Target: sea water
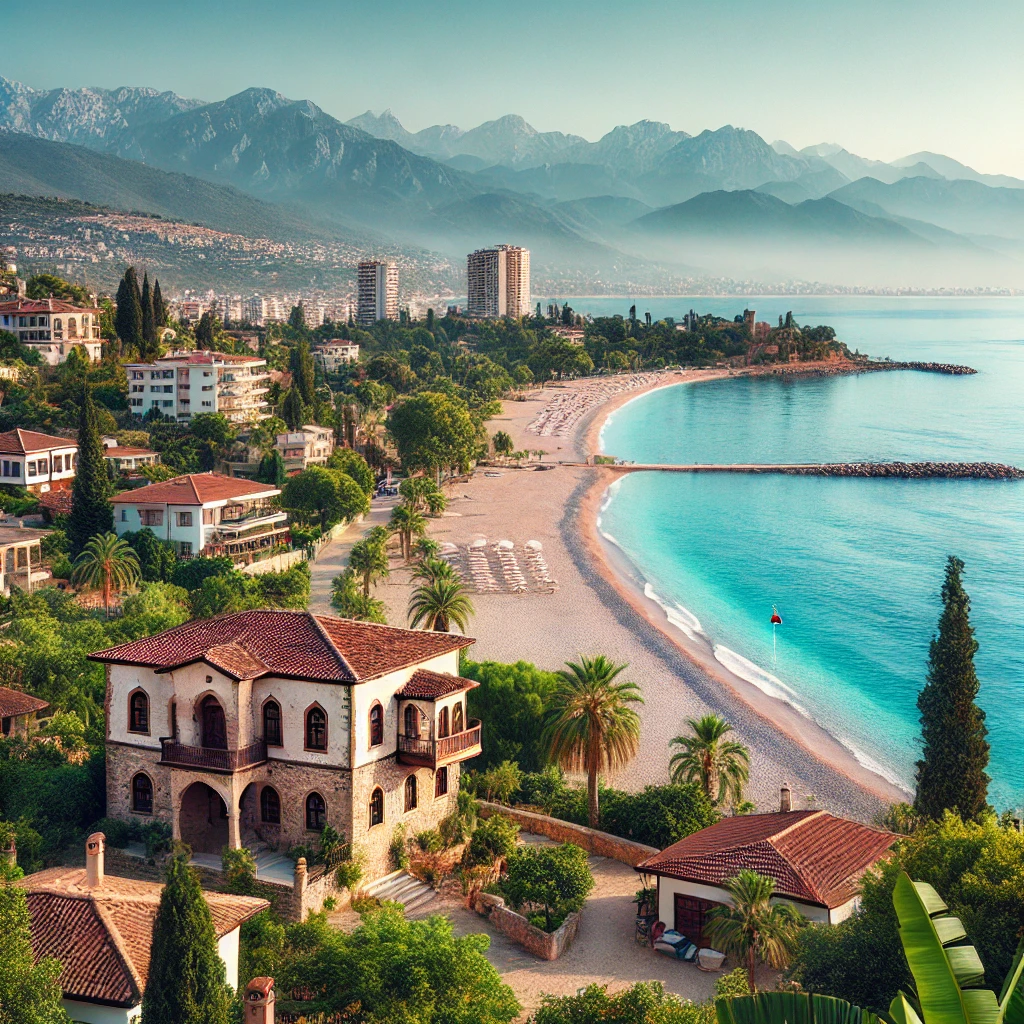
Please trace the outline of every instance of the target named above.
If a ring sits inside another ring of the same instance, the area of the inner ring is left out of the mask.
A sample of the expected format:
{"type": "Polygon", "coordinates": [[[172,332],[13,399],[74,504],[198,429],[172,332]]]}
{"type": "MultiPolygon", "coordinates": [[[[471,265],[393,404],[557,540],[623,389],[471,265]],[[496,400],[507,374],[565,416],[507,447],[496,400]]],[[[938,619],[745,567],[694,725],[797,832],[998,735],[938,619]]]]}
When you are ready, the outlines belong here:
{"type": "MultiPolygon", "coordinates": [[[[928,651],[941,608],[939,596],[947,555],[962,557],[979,651],[975,659],[992,750],[990,799],[999,809],[1024,806],[1024,482],[638,473],[616,481],[601,512],[601,530],[625,552],[673,628],[710,644],[721,664],[821,723],[867,767],[909,789],[920,750],[917,696],[926,678],[928,651]],[[773,631],[769,620],[775,605],[784,622],[773,631]]],[[[979,374],[960,377],[905,371],[822,378],[742,378],[675,386],[643,395],[614,412],[601,433],[602,450],[625,459],[644,463],[829,462],[860,460],[1001,461],[1024,467],[1024,299],[761,299],[758,319],[791,309],[799,323],[830,323],[849,346],[876,355],[971,365],[979,374]]],[[[745,300],[651,300],[655,316],[682,315],[691,305],[700,312],[738,313],[745,300]]],[[[587,310],[587,299],[568,300],[575,310],[587,310]]]]}

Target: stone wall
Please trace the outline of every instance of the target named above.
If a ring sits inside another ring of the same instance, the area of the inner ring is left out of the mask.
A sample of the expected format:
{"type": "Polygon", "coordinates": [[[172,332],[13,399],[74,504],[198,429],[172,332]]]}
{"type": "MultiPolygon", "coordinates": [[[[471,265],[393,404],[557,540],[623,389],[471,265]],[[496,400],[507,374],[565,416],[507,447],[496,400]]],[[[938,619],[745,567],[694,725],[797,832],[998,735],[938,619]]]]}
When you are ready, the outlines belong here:
{"type": "Polygon", "coordinates": [[[476,911],[487,918],[497,930],[537,957],[549,961],[557,959],[571,944],[578,933],[582,911],[569,914],[559,928],[553,933],[548,933],[532,925],[526,918],[510,909],[502,898],[491,894],[478,893],[474,905],[476,911]]]}
{"type": "Polygon", "coordinates": [[[106,752],[106,778],[107,816],[126,820],[134,818],[141,820],[157,819],[170,824],[172,820],[171,768],[159,764],[161,751],[108,742],[106,752]],[[141,814],[131,811],[131,779],[139,772],[146,772],[153,785],[153,814],[141,814]]]}
{"type": "Polygon", "coordinates": [[[503,814],[519,824],[523,830],[548,837],[558,842],[574,843],[592,854],[610,858],[633,867],[660,851],[653,847],[538,813],[484,801],[480,801],[481,816],[487,817],[495,813],[503,814]]]}

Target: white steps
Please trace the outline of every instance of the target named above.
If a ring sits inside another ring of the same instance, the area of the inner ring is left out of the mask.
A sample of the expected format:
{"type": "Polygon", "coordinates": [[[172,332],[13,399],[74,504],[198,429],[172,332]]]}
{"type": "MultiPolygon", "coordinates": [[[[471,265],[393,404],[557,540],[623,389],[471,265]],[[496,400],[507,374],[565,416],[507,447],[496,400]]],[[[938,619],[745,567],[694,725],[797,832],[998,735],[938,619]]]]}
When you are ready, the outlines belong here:
{"type": "Polygon", "coordinates": [[[382,901],[399,902],[407,913],[418,909],[436,897],[435,889],[405,871],[397,871],[378,879],[363,890],[366,895],[374,897],[382,901]]]}

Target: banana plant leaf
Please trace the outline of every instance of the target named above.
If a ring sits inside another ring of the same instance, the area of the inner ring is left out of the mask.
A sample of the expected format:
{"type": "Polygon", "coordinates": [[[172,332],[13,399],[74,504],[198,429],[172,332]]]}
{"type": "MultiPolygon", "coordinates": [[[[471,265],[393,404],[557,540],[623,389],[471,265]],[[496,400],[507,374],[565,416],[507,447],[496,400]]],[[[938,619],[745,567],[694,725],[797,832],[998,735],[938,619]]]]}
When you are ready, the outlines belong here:
{"type": "Polygon", "coordinates": [[[714,1003],[719,1024],[880,1024],[879,1018],[873,1013],[839,998],[806,992],[782,992],[775,991],[757,993],[752,995],[720,998],[714,1003]]]}
{"type": "Polygon", "coordinates": [[[1024,1024],[1024,938],[1017,949],[1011,969],[1004,983],[1004,987],[1000,996],[1000,1024],[1024,1024]]]}

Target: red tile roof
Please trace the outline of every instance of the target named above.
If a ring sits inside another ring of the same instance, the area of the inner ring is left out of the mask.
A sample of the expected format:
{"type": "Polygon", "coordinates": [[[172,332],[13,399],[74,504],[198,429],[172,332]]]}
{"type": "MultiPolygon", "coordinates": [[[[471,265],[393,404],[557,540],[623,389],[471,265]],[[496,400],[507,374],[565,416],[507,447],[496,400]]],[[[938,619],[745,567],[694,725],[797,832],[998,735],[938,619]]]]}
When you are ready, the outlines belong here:
{"type": "Polygon", "coordinates": [[[456,634],[406,629],[283,610],[262,610],[233,613],[187,623],[163,633],[123,644],[89,656],[95,661],[140,665],[164,672],[203,660],[237,678],[255,678],[266,675],[326,682],[355,683],[375,678],[472,645],[473,639],[456,634]]]}
{"type": "MultiPolygon", "coordinates": [[[[33,952],[37,958],[54,956],[62,965],[60,981],[64,997],[124,1007],[139,1005],[148,975],[153,928],[163,885],[108,875],[101,886],[92,890],[85,885],[85,869],[54,868],[28,876],[23,881],[30,917],[33,952]]],[[[270,904],[266,900],[204,891],[218,938],[223,937],[270,904]]]]}
{"type": "Polygon", "coordinates": [[[17,454],[21,455],[61,448],[77,448],[77,441],[73,438],[60,437],[17,428],[0,434],[0,454],[17,454]]]}
{"type": "Polygon", "coordinates": [[[48,702],[25,693],[8,688],[0,686],[0,717],[7,717],[34,713],[45,709],[49,706],[48,702]]]}
{"type": "Polygon", "coordinates": [[[454,693],[468,690],[480,686],[478,682],[465,678],[418,668],[402,689],[397,693],[398,697],[428,700],[435,700],[454,693]]]}
{"type": "Polygon", "coordinates": [[[143,456],[153,455],[157,454],[155,451],[143,448],[122,446],[110,446],[104,448],[104,458],[120,457],[143,456]]]}
{"type": "Polygon", "coordinates": [[[19,313],[25,315],[43,313],[99,313],[98,308],[80,306],[63,300],[51,299],[36,300],[26,299],[19,299],[12,301],[0,301],[0,313],[19,313]]]}
{"type": "Polygon", "coordinates": [[[808,810],[730,817],[687,837],[637,865],[637,870],[716,886],[746,867],[775,880],[777,894],[830,908],[840,906],[856,895],[859,876],[883,856],[898,838],[893,834],[821,811],[808,810]]]}
{"type": "MultiPolygon", "coordinates": [[[[217,352],[206,350],[193,350],[193,351],[176,355],[172,354],[161,357],[154,363],[149,365],[156,366],[161,363],[186,363],[190,365],[210,365],[217,362],[242,364],[242,363],[265,362],[262,358],[255,355],[246,355],[217,352]]],[[[135,366],[146,364],[131,364],[135,366]]]]}
{"type": "Polygon", "coordinates": [[[271,496],[279,494],[280,490],[267,484],[213,473],[184,475],[140,488],[119,493],[110,499],[113,503],[142,504],[202,505],[208,502],[241,498],[252,498],[260,495],[271,496]]]}

